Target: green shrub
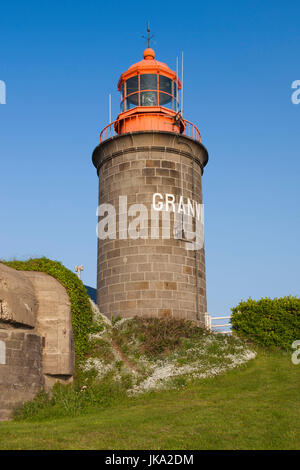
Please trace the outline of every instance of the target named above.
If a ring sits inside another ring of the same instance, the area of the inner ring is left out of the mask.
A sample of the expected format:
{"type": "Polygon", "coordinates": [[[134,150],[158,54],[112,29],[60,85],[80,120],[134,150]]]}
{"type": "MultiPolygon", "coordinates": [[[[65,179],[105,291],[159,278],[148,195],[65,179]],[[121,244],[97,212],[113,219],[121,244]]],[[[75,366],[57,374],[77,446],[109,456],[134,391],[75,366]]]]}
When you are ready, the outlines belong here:
{"type": "Polygon", "coordinates": [[[207,334],[204,330],[191,322],[183,319],[169,318],[151,318],[135,317],[124,323],[119,327],[117,323],[113,331],[114,339],[124,352],[128,353],[128,345],[134,338],[138,343],[138,353],[152,357],[165,356],[183,345],[185,340],[199,338],[207,334]]]}
{"type": "Polygon", "coordinates": [[[4,264],[17,270],[28,271],[36,271],[43,272],[57,279],[65,288],[70,298],[72,317],[72,321],[75,345],[75,352],[77,363],[81,361],[89,349],[88,334],[94,331],[93,317],[88,295],[82,281],[78,279],[77,275],[62,265],[60,262],[51,260],[44,257],[42,258],[31,259],[24,261],[0,261],[4,264]]]}
{"type": "Polygon", "coordinates": [[[267,298],[263,298],[257,301],[250,299],[246,301],[241,301],[239,305],[232,309],[232,314],[231,321],[233,330],[240,336],[246,337],[250,340],[257,344],[268,347],[279,347],[289,351],[294,340],[300,340],[300,298],[289,296],[290,297],[277,298],[273,299],[267,298]]]}

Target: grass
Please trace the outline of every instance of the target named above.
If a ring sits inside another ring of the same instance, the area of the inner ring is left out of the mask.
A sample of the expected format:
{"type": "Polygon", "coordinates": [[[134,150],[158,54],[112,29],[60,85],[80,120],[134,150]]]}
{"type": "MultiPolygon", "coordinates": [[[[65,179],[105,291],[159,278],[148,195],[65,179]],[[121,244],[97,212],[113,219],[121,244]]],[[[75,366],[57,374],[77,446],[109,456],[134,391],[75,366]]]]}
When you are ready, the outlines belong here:
{"type": "Polygon", "coordinates": [[[21,449],[150,449],[160,450],[183,449],[300,449],[300,395],[299,378],[300,366],[293,365],[289,353],[259,351],[256,358],[241,366],[209,379],[197,380],[179,389],[159,391],[128,397],[112,402],[110,406],[90,408],[85,414],[79,416],[44,419],[40,418],[0,423],[0,449],[12,450],[21,449]]]}

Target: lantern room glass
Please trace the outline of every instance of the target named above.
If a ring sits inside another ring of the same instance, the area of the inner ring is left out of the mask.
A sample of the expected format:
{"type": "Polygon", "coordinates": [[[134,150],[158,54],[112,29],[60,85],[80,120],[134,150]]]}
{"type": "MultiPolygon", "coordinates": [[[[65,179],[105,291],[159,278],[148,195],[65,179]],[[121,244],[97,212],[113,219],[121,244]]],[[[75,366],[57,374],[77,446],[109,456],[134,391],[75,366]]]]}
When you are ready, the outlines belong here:
{"type": "Polygon", "coordinates": [[[155,91],[148,91],[144,92],[141,92],[140,95],[140,105],[143,106],[156,106],[158,105],[158,101],[157,92],[155,91]]]}
{"type": "Polygon", "coordinates": [[[158,87],[157,84],[158,79],[157,74],[144,74],[140,75],[140,90],[157,90],[158,87]]]}
{"type": "Polygon", "coordinates": [[[176,98],[177,92],[177,85],[175,81],[161,74],[153,74],[142,74],[131,77],[124,82],[121,87],[121,112],[129,110],[137,106],[143,106],[147,107],[158,106],[164,107],[173,110],[177,111],[178,105],[176,98]]]}
{"type": "Polygon", "coordinates": [[[125,92],[126,96],[138,91],[138,76],[136,76],[129,78],[125,83],[126,87],[126,91],[125,92]]]}
{"type": "Polygon", "coordinates": [[[164,92],[167,93],[172,94],[172,80],[167,77],[160,75],[159,78],[159,90],[164,92]]]}

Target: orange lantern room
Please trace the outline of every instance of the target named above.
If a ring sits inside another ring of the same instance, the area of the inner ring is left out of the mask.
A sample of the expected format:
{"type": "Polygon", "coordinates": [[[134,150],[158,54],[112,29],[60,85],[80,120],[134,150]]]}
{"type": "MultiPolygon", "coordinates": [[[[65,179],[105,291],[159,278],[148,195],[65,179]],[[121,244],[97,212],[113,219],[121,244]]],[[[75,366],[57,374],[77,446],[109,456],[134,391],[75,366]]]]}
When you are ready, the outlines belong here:
{"type": "Polygon", "coordinates": [[[120,93],[121,103],[121,111],[116,120],[103,129],[100,136],[100,143],[114,135],[114,133],[119,134],[149,130],[154,130],[178,133],[184,133],[200,141],[200,134],[197,128],[191,123],[182,118],[180,107],[179,92],[182,85],[176,73],[169,68],[166,64],[155,59],[155,53],[153,49],[148,48],[144,50],[143,59],[130,67],[126,72],[122,73],[118,83],[118,89],[120,93]]]}

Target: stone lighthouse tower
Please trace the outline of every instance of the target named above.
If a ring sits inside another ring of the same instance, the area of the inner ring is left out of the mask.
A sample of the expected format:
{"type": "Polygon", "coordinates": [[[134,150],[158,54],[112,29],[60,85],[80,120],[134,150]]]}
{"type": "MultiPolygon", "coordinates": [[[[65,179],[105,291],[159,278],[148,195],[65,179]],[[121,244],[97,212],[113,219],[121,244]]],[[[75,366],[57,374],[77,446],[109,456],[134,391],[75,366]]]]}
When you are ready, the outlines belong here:
{"type": "Polygon", "coordinates": [[[94,150],[92,159],[99,177],[97,294],[100,311],[110,317],[115,316],[130,317],[135,315],[156,317],[165,316],[194,320],[203,324],[206,310],[205,258],[203,240],[202,174],[208,159],[208,152],[202,144],[199,131],[193,124],[183,118],[179,102],[181,83],[176,73],[165,64],[155,59],[155,52],[150,48],[146,48],[141,61],[133,65],[121,75],[118,83],[121,111],[116,120],[104,128],[100,135],[100,143],[94,150]]]}

